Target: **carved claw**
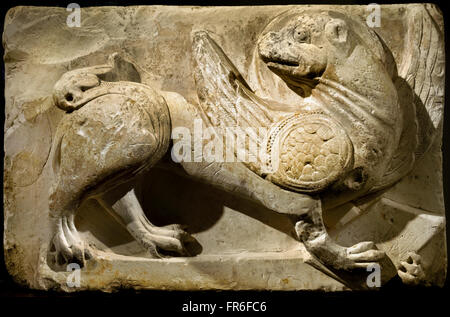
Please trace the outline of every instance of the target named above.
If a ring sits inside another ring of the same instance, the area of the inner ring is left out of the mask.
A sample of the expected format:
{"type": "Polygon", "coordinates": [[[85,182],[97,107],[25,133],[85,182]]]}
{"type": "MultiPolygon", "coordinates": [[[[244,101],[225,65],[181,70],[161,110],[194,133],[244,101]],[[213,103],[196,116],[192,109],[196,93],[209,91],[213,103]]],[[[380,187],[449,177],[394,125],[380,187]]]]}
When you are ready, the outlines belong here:
{"type": "Polygon", "coordinates": [[[349,261],[349,268],[366,268],[382,260],[386,256],[385,252],[377,249],[374,243],[370,241],[361,242],[352,246],[353,247],[346,248],[347,258],[349,261]]]}
{"type": "Polygon", "coordinates": [[[425,279],[425,274],[423,268],[421,264],[421,256],[415,252],[408,252],[406,260],[399,263],[401,264],[398,270],[398,274],[404,283],[408,285],[418,285],[423,283],[425,279]]]}
{"type": "Polygon", "coordinates": [[[171,225],[163,227],[158,227],[153,225],[146,219],[142,218],[127,225],[128,230],[143,248],[147,250],[151,257],[158,258],[165,258],[164,251],[168,251],[170,253],[174,253],[181,256],[189,256],[190,254],[186,246],[186,244],[196,241],[192,236],[182,229],[180,225],[171,225]]]}
{"type": "Polygon", "coordinates": [[[49,253],[50,265],[57,270],[66,270],[67,266],[72,263],[76,263],[80,265],[80,267],[84,267],[86,260],[88,260],[92,257],[91,253],[79,236],[74,224],[74,216],[71,215],[67,217],[64,216],[57,220],[57,230],[52,240],[52,244],[49,253]]]}
{"type": "Polygon", "coordinates": [[[300,221],[295,224],[295,229],[298,236],[299,240],[303,242],[308,251],[314,255],[324,264],[328,267],[340,270],[351,270],[361,268],[366,268],[383,260],[386,256],[385,252],[378,250],[373,242],[361,242],[351,247],[344,247],[339,245],[331,239],[327,233],[321,228],[304,221],[300,221]]]}

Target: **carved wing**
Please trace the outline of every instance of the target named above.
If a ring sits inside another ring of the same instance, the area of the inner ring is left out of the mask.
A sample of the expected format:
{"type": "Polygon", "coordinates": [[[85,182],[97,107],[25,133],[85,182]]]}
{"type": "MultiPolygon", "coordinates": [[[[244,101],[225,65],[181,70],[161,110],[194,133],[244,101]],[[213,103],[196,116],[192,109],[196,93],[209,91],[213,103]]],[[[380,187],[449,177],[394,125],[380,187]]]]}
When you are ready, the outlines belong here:
{"type": "MultiPolygon", "coordinates": [[[[403,78],[411,87],[418,98],[415,102],[418,114],[419,128],[424,132],[428,132],[434,136],[434,132],[442,122],[444,93],[444,84],[445,56],[443,42],[443,35],[437,23],[433,17],[433,11],[437,11],[435,7],[431,5],[416,7],[412,7],[408,16],[408,30],[402,63],[399,69],[399,76],[403,78]],[[428,127],[427,122],[433,124],[428,127]],[[420,108],[427,112],[423,113],[420,108]],[[427,118],[422,118],[425,114],[427,118]],[[428,128],[432,130],[424,131],[428,128]]],[[[420,146],[423,150],[421,154],[426,152],[430,144],[423,144],[420,146]]]]}
{"type": "Polygon", "coordinates": [[[283,187],[299,192],[319,192],[343,175],[353,158],[353,148],[345,131],[338,123],[319,112],[301,112],[277,111],[271,108],[273,101],[269,104],[255,95],[236,68],[216,43],[204,32],[197,32],[194,37],[193,44],[195,64],[194,76],[201,109],[205,121],[216,130],[218,135],[229,137],[229,128],[237,128],[233,131],[236,138],[245,137],[244,143],[236,142],[232,149],[238,158],[243,156],[241,150],[245,150],[253,161],[242,161],[254,172],[283,187]]]}
{"type": "MultiPolygon", "coordinates": [[[[193,41],[193,50],[195,66],[194,74],[199,102],[206,124],[214,128],[217,134],[223,136],[227,134],[237,138],[240,132],[240,138],[245,138],[255,146],[250,146],[243,144],[244,148],[249,151],[248,155],[258,159],[257,149],[261,149],[263,145],[265,134],[259,132],[261,128],[268,129],[274,121],[275,115],[269,108],[265,101],[256,96],[237,69],[222,50],[206,32],[201,31],[194,34],[193,41]]],[[[255,171],[260,169],[262,162],[256,162],[250,166],[255,171]]],[[[234,147],[235,155],[241,149],[234,147]]]]}
{"type": "Polygon", "coordinates": [[[239,72],[222,50],[207,33],[202,31],[195,34],[193,40],[194,55],[196,64],[194,76],[201,105],[213,126],[218,127],[229,127],[233,126],[254,127],[268,127],[272,122],[270,111],[264,101],[254,94],[239,72]]]}
{"type": "Polygon", "coordinates": [[[397,152],[395,153],[386,173],[375,189],[378,190],[393,184],[411,171],[416,160],[425,154],[432,144],[437,131],[441,124],[443,116],[445,58],[442,32],[434,18],[436,9],[433,5],[422,5],[408,8],[407,30],[401,63],[398,70],[399,77],[396,83],[399,93],[399,100],[403,113],[404,127],[397,152]]]}

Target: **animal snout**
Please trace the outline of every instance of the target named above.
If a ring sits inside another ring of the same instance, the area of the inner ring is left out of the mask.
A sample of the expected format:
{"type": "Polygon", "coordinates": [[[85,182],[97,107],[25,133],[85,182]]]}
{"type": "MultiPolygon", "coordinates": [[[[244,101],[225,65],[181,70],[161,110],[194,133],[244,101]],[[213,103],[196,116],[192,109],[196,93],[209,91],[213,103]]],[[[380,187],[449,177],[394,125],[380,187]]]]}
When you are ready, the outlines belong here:
{"type": "Polygon", "coordinates": [[[289,66],[298,66],[298,52],[296,52],[298,48],[289,40],[283,39],[281,35],[275,32],[269,32],[262,37],[258,44],[258,48],[259,54],[261,59],[266,63],[272,62],[289,66]]]}
{"type": "Polygon", "coordinates": [[[64,94],[63,99],[65,101],[69,103],[73,103],[82,98],[82,89],[78,87],[74,87],[74,88],[64,94]]]}
{"type": "Polygon", "coordinates": [[[53,97],[55,105],[60,109],[68,111],[73,110],[74,107],[77,107],[77,102],[83,99],[85,92],[91,89],[100,85],[100,80],[98,76],[85,70],[75,70],[66,73],[62,76],[54,86],[54,90],[53,97]]]}
{"type": "Polygon", "coordinates": [[[276,58],[280,59],[281,57],[279,50],[275,49],[277,48],[277,43],[279,43],[280,39],[277,33],[273,32],[269,32],[262,37],[259,42],[258,45],[259,54],[262,60],[267,63],[271,61],[276,58]]]}
{"type": "Polygon", "coordinates": [[[78,88],[73,87],[75,88],[68,90],[59,91],[55,91],[53,95],[53,99],[56,106],[61,109],[66,111],[71,110],[71,109],[76,102],[82,98],[82,91],[78,88]]]}

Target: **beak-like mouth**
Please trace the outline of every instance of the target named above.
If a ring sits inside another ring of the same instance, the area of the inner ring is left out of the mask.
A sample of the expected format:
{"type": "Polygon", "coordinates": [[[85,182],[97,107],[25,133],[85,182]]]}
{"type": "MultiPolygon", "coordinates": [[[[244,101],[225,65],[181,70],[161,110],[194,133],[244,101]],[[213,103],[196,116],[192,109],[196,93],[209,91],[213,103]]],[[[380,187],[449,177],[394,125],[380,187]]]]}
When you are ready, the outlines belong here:
{"type": "Polygon", "coordinates": [[[273,56],[269,57],[265,54],[261,52],[260,51],[259,55],[262,60],[269,68],[273,67],[275,69],[281,69],[279,70],[285,69],[287,70],[291,68],[295,68],[299,66],[299,62],[292,60],[287,60],[280,57],[273,56]]]}
{"type": "Polygon", "coordinates": [[[299,63],[288,62],[282,61],[269,61],[265,62],[267,66],[271,71],[277,75],[293,90],[303,97],[306,97],[310,95],[311,91],[319,82],[319,77],[323,74],[323,70],[319,72],[312,71],[308,68],[300,67],[299,63]]]}
{"type": "Polygon", "coordinates": [[[269,61],[266,64],[271,71],[282,74],[291,74],[298,68],[299,64],[297,63],[293,63],[269,61]]]}
{"type": "Polygon", "coordinates": [[[263,60],[266,64],[269,69],[278,75],[282,77],[288,76],[294,78],[303,78],[308,80],[312,80],[321,76],[324,70],[322,69],[318,71],[309,66],[303,65],[298,62],[279,60],[269,60],[263,58],[263,60]]]}

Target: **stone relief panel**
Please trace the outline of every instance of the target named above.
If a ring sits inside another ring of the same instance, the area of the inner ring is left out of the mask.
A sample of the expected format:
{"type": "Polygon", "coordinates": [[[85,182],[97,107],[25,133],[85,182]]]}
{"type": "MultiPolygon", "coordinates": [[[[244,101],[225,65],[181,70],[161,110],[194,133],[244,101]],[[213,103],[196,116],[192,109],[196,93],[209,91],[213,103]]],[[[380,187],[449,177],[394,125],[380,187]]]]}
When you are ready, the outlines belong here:
{"type": "Polygon", "coordinates": [[[79,27],[68,23],[68,12],[63,8],[15,7],[6,16],[3,38],[6,77],[4,185],[5,251],[7,268],[16,281],[32,288],[71,291],[94,289],[109,291],[121,288],[152,289],[225,289],[316,290],[373,289],[398,278],[407,285],[443,285],[446,274],[445,210],[443,201],[441,148],[444,101],[444,79],[445,63],[442,14],[434,5],[381,5],[379,26],[369,22],[367,6],[185,7],[154,6],[82,8],[79,27]]]}

